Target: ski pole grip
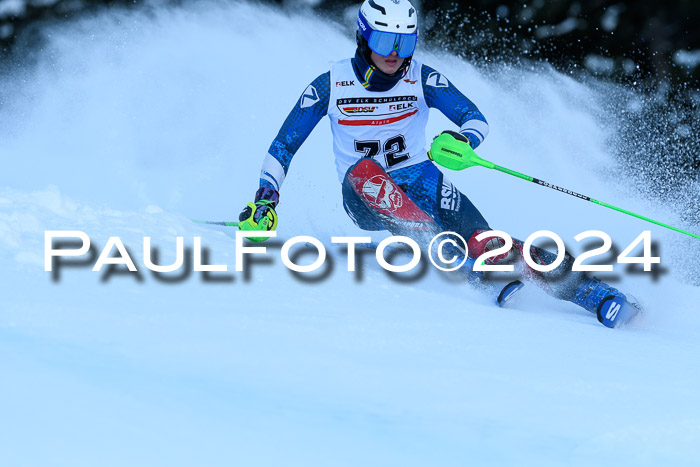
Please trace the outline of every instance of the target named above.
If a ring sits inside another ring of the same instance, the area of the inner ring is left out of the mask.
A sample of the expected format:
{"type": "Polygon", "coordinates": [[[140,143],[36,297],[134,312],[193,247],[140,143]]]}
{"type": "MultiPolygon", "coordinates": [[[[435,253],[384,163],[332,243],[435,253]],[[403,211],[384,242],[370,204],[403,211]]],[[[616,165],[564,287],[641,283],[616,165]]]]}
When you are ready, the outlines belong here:
{"type": "Polygon", "coordinates": [[[432,142],[428,157],[436,163],[451,170],[462,170],[477,165],[483,166],[491,169],[495,167],[494,164],[479,157],[474,151],[465,136],[459,133],[452,131],[444,131],[437,136],[432,142]]]}

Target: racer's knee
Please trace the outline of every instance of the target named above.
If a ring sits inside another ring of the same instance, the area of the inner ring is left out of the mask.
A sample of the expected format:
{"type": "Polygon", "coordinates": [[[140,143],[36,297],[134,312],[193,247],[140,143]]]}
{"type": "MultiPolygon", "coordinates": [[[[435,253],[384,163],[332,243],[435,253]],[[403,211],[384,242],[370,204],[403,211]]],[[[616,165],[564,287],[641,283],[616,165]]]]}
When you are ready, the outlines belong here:
{"type": "MultiPolygon", "coordinates": [[[[488,236],[479,240],[475,239],[481,234],[488,231],[485,229],[477,229],[468,240],[468,249],[470,257],[476,258],[490,251],[503,247],[505,244],[505,240],[497,236],[488,236]]],[[[514,262],[519,256],[519,252],[514,243],[508,251],[486,258],[485,264],[504,264],[514,262]]]]}

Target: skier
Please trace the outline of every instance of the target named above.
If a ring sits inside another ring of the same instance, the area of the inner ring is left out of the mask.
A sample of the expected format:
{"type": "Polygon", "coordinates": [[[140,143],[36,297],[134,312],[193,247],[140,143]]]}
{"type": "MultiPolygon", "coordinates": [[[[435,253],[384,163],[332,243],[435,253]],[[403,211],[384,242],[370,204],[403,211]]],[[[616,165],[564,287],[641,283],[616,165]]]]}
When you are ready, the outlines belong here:
{"type": "MultiPolygon", "coordinates": [[[[418,38],[417,12],[408,0],[366,0],[359,9],[356,35],[357,47],[354,57],[332,63],[329,71],[318,76],[304,91],[274,139],[264,160],[254,202],[248,204],[238,217],[240,230],[275,230],[277,223],[276,207],[279,202],[279,191],[294,155],[320,120],[326,115],[330,118],[337,172],[341,182],[345,210],[356,225],[365,230],[388,230],[395,234],[425,240],[425,234],[446,231],[456,232],[468,240],[468,254],[474,258],[503,244],[500,238],[493,237],[476,240],[477,235],[492,229],[472,202],[447,179],[434,163],[450,166],[450,160],[478,147],[489,132],[488,122],[475,104],[461,93],[444,75],[413,58],[418,38]],[[446,130],[436,137],[430,151],[426,151],[425,129],[430,108],[436,108],[458,127],[458,131],[446,130]]],[[[539,273],[523,262],[522,242],[514,240],[513,249],[488,259],[489,264],[516,263],[525,278],[534,281],[552,295],[575,303],[596,314],[603,324],[613,327],[627,317],[620,310],[626,305],[625,296],[616,289],[584,274],[571,272],[571,256],[551,273],[539,273]]],[[[550,264],[557,256],[543,249],[531,247],[531,257],[540,264],[550,264]]]]}

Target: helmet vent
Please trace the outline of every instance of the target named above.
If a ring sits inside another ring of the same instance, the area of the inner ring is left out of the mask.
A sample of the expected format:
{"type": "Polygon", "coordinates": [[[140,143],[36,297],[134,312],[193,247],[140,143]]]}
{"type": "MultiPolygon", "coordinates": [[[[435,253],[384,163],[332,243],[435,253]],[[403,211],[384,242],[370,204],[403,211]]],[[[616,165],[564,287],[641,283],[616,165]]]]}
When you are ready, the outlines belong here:
{"type": "Polygon", "coordinates": [[[368,2],[371,7],[379,11],[384,15],[386,15],[386,9],[383,7],[375,3],[374,0],[369,0],[369,2],[368,2]]]}
{"type": "Polygon", "coordinates": [[[375,24],[381,26],[388,27],[388,24],[386,23],[381,22],[377,21],[375,21],[375,24]]]}
{"type": "Polygon", "coordinates": [[[409,11],[409,17],[410,17],[415,13],[415,9],[414,8],[410,8],[409,11]]]}

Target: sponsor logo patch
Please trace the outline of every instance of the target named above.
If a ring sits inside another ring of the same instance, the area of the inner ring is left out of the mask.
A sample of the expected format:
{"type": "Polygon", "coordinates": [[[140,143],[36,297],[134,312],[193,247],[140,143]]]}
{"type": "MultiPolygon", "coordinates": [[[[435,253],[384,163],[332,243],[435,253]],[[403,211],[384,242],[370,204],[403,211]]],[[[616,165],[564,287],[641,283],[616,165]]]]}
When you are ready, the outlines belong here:
{"type": "Polygon", "coordinates": [[[385,97],[379,98],[375,97],[359,98],[342,98],[337,101],[339,105],[350,104],[387,104],[401,102],[417,102],[418,98],[414,94],[409,96],[403,96],[385,97]]]}
{"type": "Polygon", "coordinates": [[[391,179],[385,175],[375,175],[363,183],[362,192],[363,196],[371,206],[385,211],[394,212],[403,205],[403,201],[401,193],[391,179]]]}
{"type": "Polygon", "coordinates": [[[367,113],[371,113],[375,111],[377,107],[375,106],[347,106],[349,107],[344,107],[342,108],[342,112],[348,114],[367,113]]]}
{"type": "Polygon", "coordinates": [[[458,210],[460,205],[460,200],[458,192],[451,183],[447,181],[443,181],[443,184],[441,188],[441,198],[440,205],[442,209],[454,211],[458,210]]]}
{"type": "Polygon", "coordinates": [[[612,301],[610,306],[606,314],[605,318],[611,321],[614,321],[617,316],[617,315],[621,308],[621,304],[614,301],[612,301]]]}
{"type": "Polygon", "coordinates": [[[335,84],[336,87],[343,86],[353,86],[355,85],[355,81],[353,80],[349,80],[351,81],[337,81],[335,84]]]}
{"type": "Polygon", "coordinates": [[[359,18],[358,19],[358,23],[363,31],[366,31],[366,27],[363,21],[359,18]]]}
{"type": "Polygon", "coordinates": [[[338,120],[340,124],[349,125],[383,125],[399,121],[416,113],[418,109],[418,97],[414,95],[408,95],[406,96],[380,97],[352,98],[340,98],[336,100],[336,106],[342,115],[350,118],[338,120]],[[376,120],[371,121],[367,120],[355,120],[359,117],[364,115],[370,116],[376,120]]]}
{"type": "Polygon", "coordinates": [[[431,72],[427,79],[426,84],[433,87],[449,87],[449,81],[444,76],[437,72],[431,72]]]}
{"type": "Polygon", "coordinates": [[[312,106],[320,100],[319,96],[316,89],[313,85],[309,85],[303,93],[301,98],[300,105],[301,108],[304,108],[312,106]]]}
{"type": "Polygon", "coordinates": [[[410,103],[390,104],[389,106],[389,110],[392,111],[397,111],[409,109],[413,109],[414,107],[414,102],[408,102],[410,103]]]}

